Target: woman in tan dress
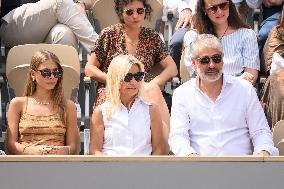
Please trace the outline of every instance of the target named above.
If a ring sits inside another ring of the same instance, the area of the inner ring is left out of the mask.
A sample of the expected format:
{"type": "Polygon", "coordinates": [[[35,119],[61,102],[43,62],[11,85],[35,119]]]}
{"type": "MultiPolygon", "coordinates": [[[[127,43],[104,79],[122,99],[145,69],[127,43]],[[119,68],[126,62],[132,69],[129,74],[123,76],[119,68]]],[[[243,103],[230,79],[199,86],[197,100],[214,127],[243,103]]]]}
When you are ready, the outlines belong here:
{"type": "Polygon", "coordinates": [[[58,154],[62,155],[73,154],[78,154],[79,150],[79,134],[77,126],[76,106],[72,101],[68,100],[64,97],[62,86],[63,69],[60,65],[60,61],[56,55],[46,50],[42,50],[35,53],[32,58],[28,78],[23,97],[17,97],[11,100],[8,113],[7,144],[7,149],[9,154],[18,154],[39,155],[58,154]]]}

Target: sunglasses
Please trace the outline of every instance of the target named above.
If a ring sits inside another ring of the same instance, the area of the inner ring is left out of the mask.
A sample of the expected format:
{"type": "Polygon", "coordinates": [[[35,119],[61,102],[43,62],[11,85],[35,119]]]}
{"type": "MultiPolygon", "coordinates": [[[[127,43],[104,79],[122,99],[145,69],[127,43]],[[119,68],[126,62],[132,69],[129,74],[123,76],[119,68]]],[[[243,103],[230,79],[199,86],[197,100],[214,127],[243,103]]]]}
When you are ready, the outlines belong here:
{"type": "Polygon", "coordinates": [[[36,70],[39,71],[42,76],[42,77],[46,78],[50,78],[52,74],[55,78],[61,78],[63,74],[63,70],[61,69],[55,69],[52,71],[48,69],[43,69],[45,70],[36,70]]]}
{"type": "Polygon", "coordinates": [[[133,78],[138,82],[142,81],[145,75],[145,72],[138,72],[134,74],[131,73],[127,73],[125,77],[124,78],[125,83],[126,82],[130,82],[133,78]]]}
{"type": "Polygon", "coordinates": [[[124,12],[129,16],[133,15],[134,13],[135,12],[140,15],[144,14],[145,13],[145,9],[147,8],[139,8],[135,9],[126,9],[122,11],[124,12]]]}
{"type": "Polygon", "coordinates": [[[214,63],[218,64],[218,63],[222,62],[222,55],[220,54],[216,54],[214,55],[210,56],[212,57],[207,56],[201,57],[196,59],[202,64],[205,65],[210,63],[210,58],[213,62],[214,63]]]}
{"type": "Polygon", "coordinates": [[[209,6],[206,10],[209,11],[214,14],[218,11],[218,7],[219,8],[223,11],[228,9],[229,5],[229,2],[227,1],[216,5],[209,6]]]}

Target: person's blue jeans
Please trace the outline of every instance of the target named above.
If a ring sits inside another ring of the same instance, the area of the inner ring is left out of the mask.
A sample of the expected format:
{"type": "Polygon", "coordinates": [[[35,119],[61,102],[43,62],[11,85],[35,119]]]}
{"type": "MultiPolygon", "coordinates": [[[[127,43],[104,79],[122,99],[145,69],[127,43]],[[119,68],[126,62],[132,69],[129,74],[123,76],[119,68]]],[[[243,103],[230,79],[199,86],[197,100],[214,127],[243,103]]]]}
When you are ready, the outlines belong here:
{"type": "MultiPolygon", "coordinates": [[[[175,31],[172,37],[171,36],[170,44],[169,48],[170,54],[175,62],[179,72],[180,62],[181,58],[182,50],[183,39],[185,34],[187,30],[186,28],[179,28],[179,29],[175,31]]],[[[179,74],[178,75],[179,77],[179,74]]]]}
{"type": "Polygon", "coordinates": [[[267,18],[263,21],[262,22],[260,26],[259,34],[259,46],[260,52],[261,54],[264,46],[269,33],[273,27],[277,25],[278,20],[281,14],[281,12],[277,12],[267,18]]]}

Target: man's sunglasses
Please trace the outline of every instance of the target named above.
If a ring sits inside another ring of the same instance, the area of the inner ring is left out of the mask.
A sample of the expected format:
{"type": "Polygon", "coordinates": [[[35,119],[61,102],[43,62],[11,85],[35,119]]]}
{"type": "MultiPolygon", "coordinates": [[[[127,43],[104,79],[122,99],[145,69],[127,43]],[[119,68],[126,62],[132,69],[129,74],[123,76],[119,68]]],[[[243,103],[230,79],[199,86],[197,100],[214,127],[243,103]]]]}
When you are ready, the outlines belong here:
{"type": "Polygon", "coordinates": [[[145,8],[139,8],[135,9],[128,9],[122,10],[129,16],[130,16],[134,14],[134,12],[135,12],[140,15],[144,14],[145,12],[145,8]]]}
{"type": "Polygon", "coordinates": [[[138,72],[134,74],[131,73],[127,73],[125,77],[124,78],[125,83],[126,82],[130,82],[133,78],[138,82],[139,82],[144,79],[145,73],[143,72],[138,72]]]}
{"type": "Polygon", "coordinates": [[[229,2],[227,1],[216,5],[209,6],[206,10],[209,11],[214,14],[218,11],[218,7],[219,8],[223,11],[228,9],[229,5],[229,2]]]}
{"type": "Polygon", "coordinates": [[[205,64],[209,64],[210,62],[210,58],[213,62],[214,63],[218,64],[218,63],[222,62],[222,55],[220,54],[216,54],[214,55],[210,56],[212,57],[206,56],[204,56],[196,59],[202,64],[205,65],[205,64]]]}
{"type": "Polygon", "coordinates": [[[42,69],[44,70],[36,70],[39,71],[42,76],[42,77],[46,78],[50,78],[52,74],[55,78],[61,78],[63,74],[63,70],[61,69],[55,69],[51,71],[52,70],[46,69],[42,69]]]}

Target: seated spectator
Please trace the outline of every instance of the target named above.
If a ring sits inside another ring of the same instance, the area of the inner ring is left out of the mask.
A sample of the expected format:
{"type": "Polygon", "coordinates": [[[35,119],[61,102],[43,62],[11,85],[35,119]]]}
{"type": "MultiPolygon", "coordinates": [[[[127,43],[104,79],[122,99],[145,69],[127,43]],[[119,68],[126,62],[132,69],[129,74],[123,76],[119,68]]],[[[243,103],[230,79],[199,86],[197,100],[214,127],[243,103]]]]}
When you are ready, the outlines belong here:
{"type": "Polygon", "coordinates": [[[106,102],[95,108],[92,118],[92,125],[90,133],[90,154],[101,155],[161,155],[165,153],[162,131],[162,122],[157,105],[148,103],[145,99],[144,82],[143,80],[145,75],[143,64],[132,55],[119,55],[112,60],[107,73],[106,102]]]}
{"type": "Polygon", "coordinates": [[[169,144],[171,149],[174,154],[183,156],[200,155],[211,155],[215,156],[226,155],[248,155],[252,154],[264,156],[274,155],[278,155],[278,150],[273,145],[272,136],[263,111],[253,86],[248,81],[222,73],[223,65],[223,55],[224,57],[222,46],[218,38],[210,34],[202,34],[197,37],[196,41],[192,42],[190,51],[192,59],[192,63],[197,73],[197,77],[183,84],[174,91],[171,113],[171,127],[169,139],[169,144]]]}
{"type": "Polygon", "coordinates": [[[7,0],[2,2],[1,9],[2,25],[1,23],[0,34],[2,40],[7,47],[13,47],[13,46],[31,43],[55,43],[69,45],[77,49],[78,49],[78,40],[86,50],[90,53],[90,48],[94,45],[98,35],[97,35],[88,19],[80,9],[81,5],[85,8],[91,7],[91,0],[78,1],[76,4],[71,0],[7,0]]]}
{"type": "Polygon", "coordinates": [[[283,83],[284,75],[284,68],[280,68],[282,69],[279,69],[274,73],[269,76],[266,81],[264,86],[263,93],[261,100],[268,123],[271,129],[273,129],[274,125],[279,121],[284,119],[284,87],[283,83]]]}
{"type": "Polygon", "coordinates": [[[168,54],[166,46],[160,37],[156,32],[149,28],[142,27],[143,19],[150,19],[152,8],[147,2],[147,0],[128,0],[122,1],[118,0],[114,0],[115,6],[115,10],[119,18],[121,23],[116,24],[106,28],[102,31],[92,51],[91,56],[88,61],[85,68],[85,74],[90,77],[94,78],[98,81],[96,106],[102,103],[105,101],[105,91],[104,93],[106,77],[110,63],[114,57],[120,54],[129,54],[133,55],[145,65],[146,79],[149,72],[153,71],[156,66],[158,65],[162,67],[161,73],[152,79],[149,84],[145,85],[146,91],[149,101],[159,104],[162,115],[162,119],[167,127],[169,127],[169,112],[165,101],[160,90],[161,87],[170,79],[177,74],[177,69],[172,57],[168,54]]]}
{"type": "Polygon", "coordinates": [[[217,1],[219,0],[198,0],[196,9],[196,13],[194,17],[194,29],[187,32],[184,39],[186,53],[185,56],[185,63],[191,76],[194,72],[192,62],[190,55],[190,43],[195,40],[198,34],[212,34],[218,37],[221,41],[224,51],[224,64],[223,73],[231,75],[238,76],[249,81],[253,84],[255,84],[258,77],[258,70],[260,69],[259,52],[256,35],[254,31],[249,28],[241,19],[234,5],[231,0],[217,1]]]}
{"type": "Polygon", "coordinates": [[[263,50],[263,48],[267,39],[269,33],[273,27],[277,25],[277,22],[280,17],[283,5],[283,0],[246,0],[248,6],[255,9],[256,8],[261,8],[262,10],[262,21],[260,25],[259,34],[258,32],[259,44],[260,54],[262,54],[263,50]]]}
{"type": "Polygon", "coordinates": [[[278,21],[278,25],[273,28],[270,33],[264,47],[264,66],[265,76],[268,76],[264,86],[262,95],[261,100],[268,123],[271,128],[272,129],[277,122],[284,119],[284,103],[283,99],[284,95],[283,87],[284,67],[283,68],[284,62],[284,24],[283,13],[284,9],[282,9],[282,15],[278,21]]]}
{"type": "Polygon", "coordinates": [[[268,38],[265,44],[264,49],[263,56],[264,54],[264,69],[265,75],[269,76],[269,70],[270,72],[272,62],[272,58],[274,53],[278,53],[280,56],[284,57],[284,20],[283,15],[284,17],[283,8],[282,13],[282,15],[279,20],[277,26],[273,27],[269,34],[268,38]]]}
{"type": "MultiPolygon", "coordinates": [[[[176,9],[178,9],[173,12],[178,12],[178,20],[175,27],[175,31],[170,41],[170,54],[173,58],[178,68],[180,67],[180,62],[181,58],[182,48],[184,36],[186,32],[188,29],[186,28],[190,28],[192,23],[192,17],[195,13],[196,6],[197,0],[170,0],[166,1],[162,1],[167,3],[170,5],[175,5],[176,9]]],[[[243,0],[232,0],[238,12],[241,6],[244,5],[243,0]]],[[[240,17],[245,18],[247,17],[244,15],[240,15],[240,17]]],[[[240,14],[242,14],[241,11],[240,14]]]]}
{"type": "Polygon", "coordinates": [[[196,0],[168,0],[168,4],[173,3],[177,4],[178,20],[175,27],[175,31],[172,36],[170,40],[170,46],[169,44],[170,50],[170,54],[173,58],[178,68],[179,68],[180,64],[182,49],[183,39],[188,27],[190,27],[192,20],[192,16],[194,13],[196,4],[196,0]]]}
{"type": "Polygon", "coordinates": [[[60,155],[71,154],[78,154],[79,134],[77,124],[76,106],[72,101],[68,100],[64,97],[62,85],[63,71],[58,58],[54,53],[44,50],[35,53],[32,57],[28,77],[28,79],[23,97],[17,97],[11,100],[8,112],[7,143],[7,147],[9,154],[22,155],[20,154],[31,155],[45,155],[56,154],[60,155]]]}

